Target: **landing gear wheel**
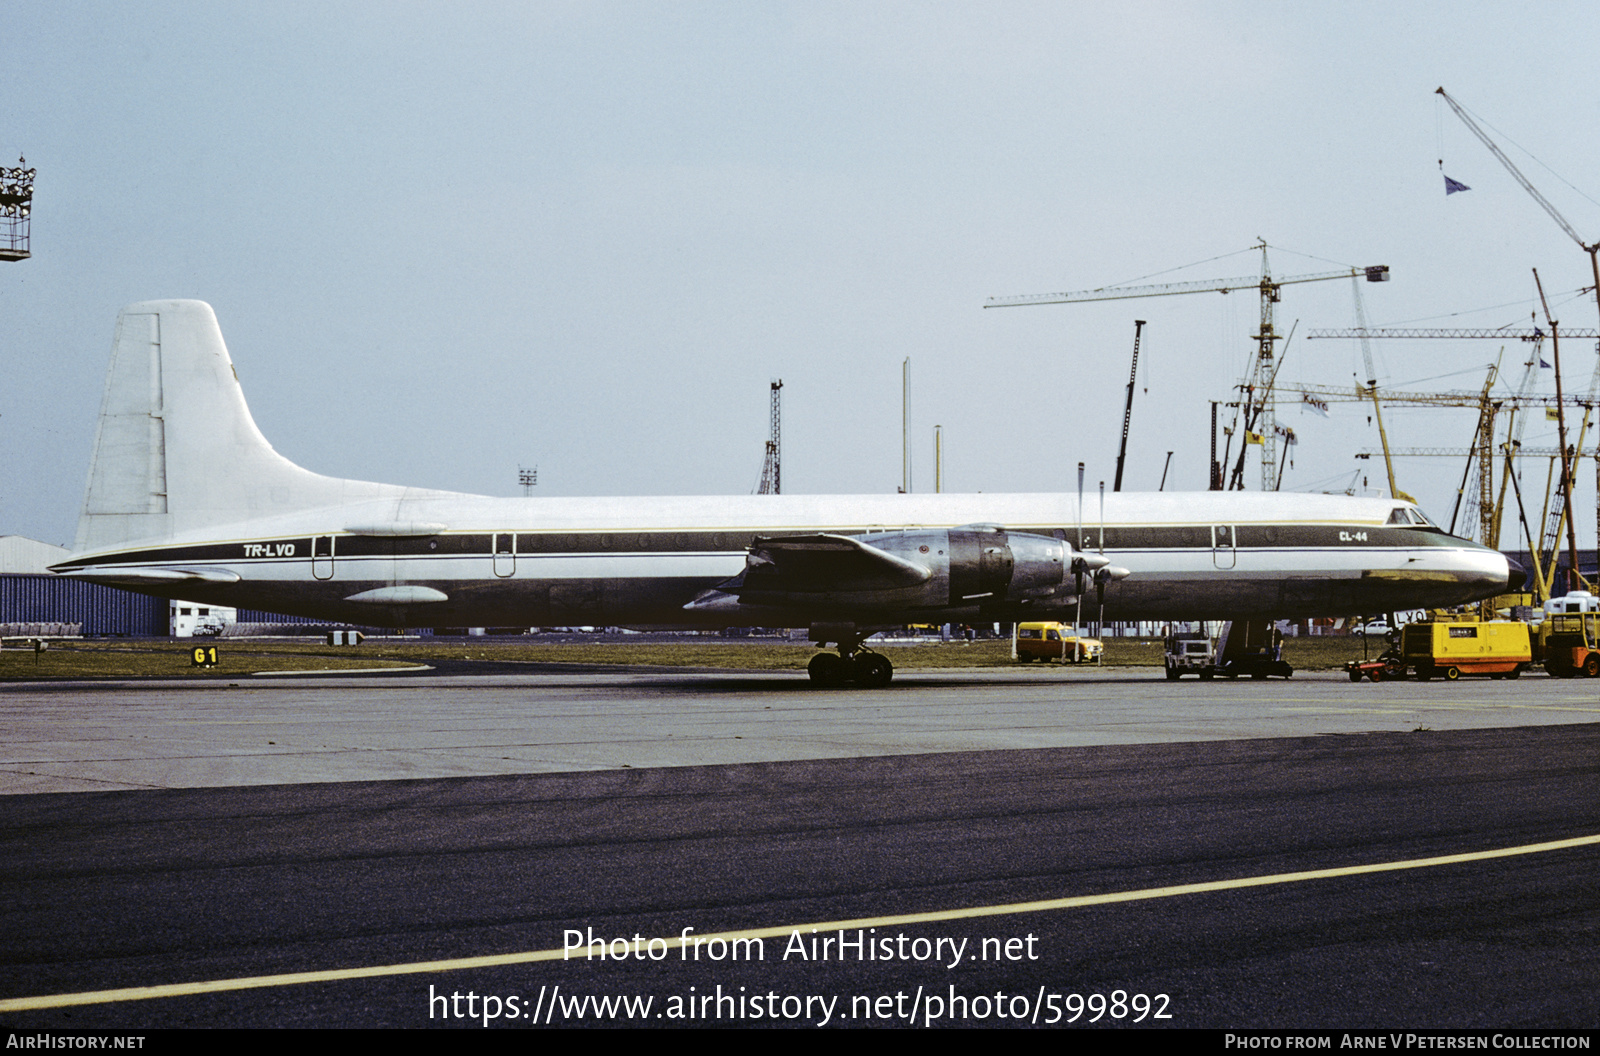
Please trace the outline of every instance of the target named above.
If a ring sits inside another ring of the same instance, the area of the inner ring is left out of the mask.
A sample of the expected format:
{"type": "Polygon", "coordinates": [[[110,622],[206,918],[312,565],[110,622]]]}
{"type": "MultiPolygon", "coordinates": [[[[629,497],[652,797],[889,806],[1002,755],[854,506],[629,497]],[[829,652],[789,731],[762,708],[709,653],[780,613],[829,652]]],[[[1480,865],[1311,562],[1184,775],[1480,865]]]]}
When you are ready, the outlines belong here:
{"type": "Polygon", "coordinates": [[[893,665],[887,658],[878,653],[860,652],[848,662],[854,681],[860,686],[866,688],[882,688],[889,685],[893,676],[893,665]]]}
{"type": "Polygon", "coordinates": [[[808,665],[808,674],[813,685],[820,687],[834,687],[843,685],[847,681],[848,669],[845,660],[839,655],[832,653],[819,653],[811,659],[808,665]]]}

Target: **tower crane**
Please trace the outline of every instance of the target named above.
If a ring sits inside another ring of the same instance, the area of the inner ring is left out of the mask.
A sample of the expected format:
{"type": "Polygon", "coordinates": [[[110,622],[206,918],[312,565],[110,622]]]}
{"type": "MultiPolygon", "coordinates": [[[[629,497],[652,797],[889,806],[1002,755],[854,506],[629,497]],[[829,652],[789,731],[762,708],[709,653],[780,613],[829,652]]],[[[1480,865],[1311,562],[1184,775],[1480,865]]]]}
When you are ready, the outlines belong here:
{"type": "MultiPolygon", "coordinates": [[[[1600,309],[1600,242],[1585,242],[1568,220],[1535,187],[1459,103],[1440,86],[1436,92],[1467,127],[1503,165],[1508,172],[1557,224],[1590,258],[1597,309],[1600,309]]],[[[1570,576],[1575,583],[1580,577],[1577,568],[1576,544],[1570,509],[1572,488],[1575,481],[1574,467],[1563,454],[1562,463],[1562,482],[1567,510],[1571,564],[1570,576]]],[[[1566,448],[1566,426],[1564,410],[1558,400],[1558,430],[1563,453],[1566,448]]],[[[1596,523],[1600,532],[1600,471],[1597,472],[1596,523]]],[[[1558,391],[1560,384],[1559,351],[1554,340],[1558,391]]],[[[1596,364],[1595,385],[1591,387],[1591,398],[1595,395],[1594,388],[1600,385],[1600,363],[1596,364]]],[[[1552,320],[1551,327],[1553,333],[1556,327],[1552,320]]],[[[1550,319],[1547,306],[1544,313],[1550,319]]]]}
{"type": "MultiPolygon", "coordinates": [[[[1471,450],[1476,457],[1478,474],[1477,505],[1480,539],[1484,541],[1494,537],[1498,521],[1497,508],[1492,487],[1495,418],[1501,410],[1512,409],[1522,411],[1536,407],[1587,407],[1587,401],[1571,396],[1556,398],[1526,394],[1491,396],[1491,389],[1498,370],[1492,366],[1485,384],[1478,392],[1464,391],[1424,392],[1384,390],[1383,401],[1392,406],[1437,407],[1468,407],[1478,409],[1479,420],[1471,450]]],[[[1286,389],[1301,393],[1322,402],[1368,402],[1372,397],[1367,387],[1358,383],[1350,388],[1301,384],[1285,385],[1286,389]]],[[[1467,482],[1465,478],[1459,491],[1467,493],[1467,482]]]]}
{"type": "Polygon", "coordinates": [[[1414,502],[1414,498],[1398,489],[1386,431],[1384,427],[1377,390],[1377,375],[1367,334],[1367,325],[1358,280],[1352,276],[1352,290],[1361,350],[1367,377],[1367,390],[1371,397],[1384,458],[1385,469],[1391,496],[1414,502]]]}
{"type": "MultiPolygon", "coordinates": [[[[1553,505],[1547,493],[1545,504],[1547,516],[1537,517],[1543,533],[1537,537],[1532,536],[1533,527],[1529,526],[1527,544],[1533,564],[1532,591],[1542,601],[1550,595],[1556,563],[1554,551],[1560,550],[1560,533],[1564,529],[1559,491],[1553,505]]],[[[1546,447],[1526,447],[1508,439],[1499,445],[1505,454],[1500,493],[1495,509],[1494,534],[1485,544],[1499,550],[1507,486],[1514,478],[1515,459],[1547,458],[1553,466],[1562,458],[1562,449],[1546,447]]],[[[1391,449],[1390,454],[1396,458],[1420,457],[1479,458],[1478,448],[1416,447],[1391,449]]],[[[1580,442],[1569,452],[1574,461],[1587,457],[1599,457],[1591,444],[1586,451],[1581,433],[1580,442]]],[[[1363,450],[1356,453],[1356,459],[1370,459],[1381,452],[1363,450]]]]}
{"type": "MultiPolygon", "coordinates": [[[[1524,405],[1523,399],[1531,393],[1541,359],[1542,342],[1551,334],[1540,328],[1370,328],[1363,325],[1354,329],[1312,329],[1308,335],[1310,339],[1361,339],[1369,377],[1369,388],[1376,388],[1367,341],[1378,339],[1477,339],[1518,340],[1531,345],[1522,380],[1516,392],[1518,400],[1510,403],[1505,444],[1500,445],[1508,450],[1507,464],[1503,473],[1499,493],[1492,507],[1495,512],[1491,534],[1482,538],[1486,545],[1497,548],[1501,520],[1511,468],[1509,451],[1519,448],[1527,416],[1520,413],[1524,405]]],[[[1590,329],[1564,330],[1564,336],[1592,338],[1600,337],[1600,331],[1590,329]]],[[[1484,483],[1479,479],[1479,503],[1469,502],[1468,517],[1470,522],[1474,504],[1480,519],[1484,517],[1481,499],[1484,483]]],[[[1378,419],[1380,438],[1385,438],[1381,415],[1378,419]]],[[[1392,456],[1385,450],[1386,467],[1392,464],[1392,456]]],[[[1475,489],[1464,487],[1470,501],[1475,489]]],[[[1391,492],[1395,488],[1391,469],[1391,492]]]]}
{"type": "MultiPolygon", "coordinates": [[[[1389,281],[1389,268],[1385,265],[1353,268],[1274,279],[1271,275],[1265,240],[1259,240],[1255,248],[1262,252],[1261,276],[1217,279],[1141,286],[1110,286],[1084,291],[989,298],[983,307],[992,308],[1073,303],[1211,292],[1226,293],[1255,288],[1260,294],[1260,325],[1256,334],[1257,352],[1249,380],[1244,386],[1248,404],[1247,413],[1261,438],[1262,491],[1275,490],[1277,483],[1277,439],[1272,380],[1275,373],[1275,342],[1281,338],[1274,329],[1273,307],[1281,298],[1282,286],[1344,278],[1364,278],[1369,282],[1389,281]]],[[[1242,489],[1243,449],[1229,485],[1232,490],[1242,489]]]]}

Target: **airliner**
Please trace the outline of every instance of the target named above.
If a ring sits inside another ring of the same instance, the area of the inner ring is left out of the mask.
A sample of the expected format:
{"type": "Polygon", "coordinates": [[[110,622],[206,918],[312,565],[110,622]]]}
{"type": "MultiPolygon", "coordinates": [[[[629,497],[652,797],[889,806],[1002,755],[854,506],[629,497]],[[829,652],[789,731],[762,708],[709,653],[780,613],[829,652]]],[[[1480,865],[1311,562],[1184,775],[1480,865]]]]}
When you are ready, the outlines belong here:
{"type": "Polygon", "coordinates": [[[385,627],[607,625],[646,628],[805,627],[819,647],[808,674],[819,685],[883,686],[893,678],[890,661],[862,645],[871,634],[902,624],[1072,619],[1085,609],[1109,620],[1302,618],[1447,606],[1485,598],[1517,586],[1523,573],[1497,551],[1445,534],[1408,501],[1295,493],[1114,493],[1089,510],[1081,494],[754,495],[730,497],[497,498],[325,477],[293,464],[270,447],[249,412],[212,308],[199,300],[161,300],[129,305],[119,316],[74,553],[53,572],[157,596],[385,627]]]}

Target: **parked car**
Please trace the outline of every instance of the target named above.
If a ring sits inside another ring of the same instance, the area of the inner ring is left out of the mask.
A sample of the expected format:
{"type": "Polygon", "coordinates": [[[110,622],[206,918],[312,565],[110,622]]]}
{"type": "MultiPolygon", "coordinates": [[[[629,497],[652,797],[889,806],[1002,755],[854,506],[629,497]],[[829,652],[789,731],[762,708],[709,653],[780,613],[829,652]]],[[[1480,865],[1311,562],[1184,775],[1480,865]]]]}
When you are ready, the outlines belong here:
{"type": "Polygon", "coordinates": [[[1103,652],[1103,644],[1101,640],[1080,635],[1076,628],[1056,622],[1018,624],[1016,643],[1017,659],[1021,662],[1060,660],[1075,663],[1099,660],[1103,652]]]}

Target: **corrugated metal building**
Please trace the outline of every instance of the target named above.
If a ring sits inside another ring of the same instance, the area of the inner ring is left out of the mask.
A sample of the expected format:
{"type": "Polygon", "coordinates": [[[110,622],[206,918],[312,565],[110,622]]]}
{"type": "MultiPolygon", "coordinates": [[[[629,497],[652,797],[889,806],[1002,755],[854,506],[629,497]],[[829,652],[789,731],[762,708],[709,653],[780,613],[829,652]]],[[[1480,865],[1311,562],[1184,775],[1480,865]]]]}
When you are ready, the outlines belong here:
{"type": "MultiPolygon", "coordinates": [[[[48,574],[0,574],[0,625],[10,625],[55,622],[78,625],[78,632],[87,635],[166,635],[169,629],[168,604],[164,599],[147,597],[110,587],[73,580],[48,574]]],[[[47,632],[16,630],[10,633],[26,634],[47,632]]]]}
{"type": "MultiPolygon", "coordinates": [[[[86,635],[169,635],[171,627],[168,600],[57,576],[48,572],[48,566],[68,556],[68,549],[18,536],[0,536],[0,634],[25,636],[80,633],[86,635]],[[46,630],[40,624],[63,625],[46,630]]],[[[325,626],[329,621],[240,609],[237,620],[267,627],[294,625],[325,626]]]]}

